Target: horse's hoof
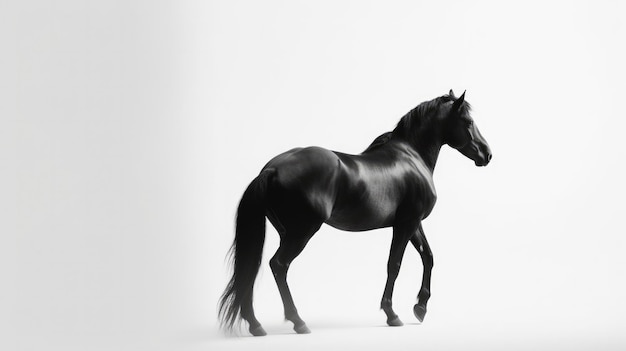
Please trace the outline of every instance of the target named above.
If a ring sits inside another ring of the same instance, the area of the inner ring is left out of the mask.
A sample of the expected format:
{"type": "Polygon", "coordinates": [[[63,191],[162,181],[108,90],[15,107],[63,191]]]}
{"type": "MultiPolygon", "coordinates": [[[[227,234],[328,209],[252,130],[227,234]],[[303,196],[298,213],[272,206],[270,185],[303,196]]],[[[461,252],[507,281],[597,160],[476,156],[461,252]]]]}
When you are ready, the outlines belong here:
{"type": "Polygon", "coordinates": [[[404,325],[402,321],[400,320],[398,316],[396,316],[392,319],[387,319],[387,324],[390,326],[396,327],[397,326],[402,326],[404,325]]]}
{"type": "Polygon", "coordinates": [[[416,304],[415,306],[414,304],[414,313],[416,317],[419,321],[420,323],[423,322],[426,312],[426,308],[427,307],[416,304]]]}
{"type": "Polygon", "coordinates": [[[252,328],[251,326],[249,330],[252,335],[255,336],[264,336],[268,334],[266,332],[261,325],[257,325],[259,326],[252,328]]]}
{"type": "Polygon", "coordinates": [[[310,334],[311,332],[311,330],[303,323],[303,324],[294,326],[294,330],[299,334],[310,334]]]}

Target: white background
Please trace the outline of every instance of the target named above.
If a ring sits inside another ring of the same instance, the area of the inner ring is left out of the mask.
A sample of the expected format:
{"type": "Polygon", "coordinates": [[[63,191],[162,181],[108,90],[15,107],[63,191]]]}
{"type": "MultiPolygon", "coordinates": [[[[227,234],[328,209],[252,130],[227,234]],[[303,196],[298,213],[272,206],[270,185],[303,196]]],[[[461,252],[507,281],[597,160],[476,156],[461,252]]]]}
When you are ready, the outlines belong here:
{"type": "Polygon", "coordinates": [[[0,178],[1,332],[2,350],[245,349],[378,349],[389,347],[447,350],[530,349],[614,350],[626,347],[622,317],[626,312],[626,244],[623,216],[625,190],[624,110],[626,7],[609,1],[506,3],[502,2],[232,1],[176,1],[24,1],[0,4],[0,178]],[[407,250],[394,297],[394,307],[407,326],[387,329],[379,304],[384,284],[390,229],[350,234],[324,226],[292,265],[289,280],[296,303],[314,334],[298,337],[282,319],[282,305],[266,262],[278,245],[276,231],[268,230],[263,267],[256,284],[256,314],[271,335],[265,338],[225,338],[216,325],[216,304],[229,276],[225,255],[232,239],[235,209],[245,187],[270,157],[291,147],[315,145],[358,154],[378,135],[393,128],[402,115],[419,103],[444,94],[451,88],[466,92],[477,124],[493,149],[493,162],[484,169],[445,146],[434,174],[440,200],[424,226],[435,256],[431,301],[425,323],[417,325],[411,311],[421,278],[421,261],[412,247],[407,250]]]}

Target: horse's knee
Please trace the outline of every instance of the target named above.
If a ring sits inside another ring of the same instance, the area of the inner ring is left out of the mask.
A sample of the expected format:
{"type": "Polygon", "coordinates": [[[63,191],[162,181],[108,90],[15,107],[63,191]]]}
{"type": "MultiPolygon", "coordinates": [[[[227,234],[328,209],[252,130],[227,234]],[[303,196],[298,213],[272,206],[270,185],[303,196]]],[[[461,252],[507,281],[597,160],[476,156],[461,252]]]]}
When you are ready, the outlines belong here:
{"type": "Polygon", "coordinates": [[[423,263],[424,261],[424,266],[431,268],[431,270],[434,265],[434,261],[433,254],[430,252],[429,252],[424,255],[423,263]]]}
{"type": "Polygon", "coordinates": [[[434,263],[433,255],[431,250],[428,248],[424,248],[421,244],[418,248],[418,251],[422,259],[422,260],[424,267],[428,267],[432,268],[434,263]]]}
{"type": "Polygon", "coordinates": [[[275,277],[276,276],[286,274],[288,267],[288,265],[280,262],[280,261],[275,255],[269,262],[270,267],[275,277]]]}
{"type": "Polygon", "coordinates": [[[397,277],[397,276],[399,273],[401,266],[401,262],[390,262],[388,265],[387,270],[388,276],[392,277],[397,277]]]}

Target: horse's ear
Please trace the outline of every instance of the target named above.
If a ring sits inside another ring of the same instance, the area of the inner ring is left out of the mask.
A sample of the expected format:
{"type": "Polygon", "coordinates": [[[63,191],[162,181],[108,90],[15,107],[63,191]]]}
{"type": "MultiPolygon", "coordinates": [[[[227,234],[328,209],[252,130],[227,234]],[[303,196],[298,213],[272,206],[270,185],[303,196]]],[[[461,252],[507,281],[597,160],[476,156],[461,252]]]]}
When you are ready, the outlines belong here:
{"type": "Polygon", "coordinates": [[[456,98],[452,89],[450,89],[449,94],[449,95],[454,101],[456,98]]]}
{"type": "Polygon", "coordinates": [[[455,111],[459,111],[464,101],[465,94],[465,90],[462,95],[457,99],[455,101],[452,108],[454,112],[455,111]]]}

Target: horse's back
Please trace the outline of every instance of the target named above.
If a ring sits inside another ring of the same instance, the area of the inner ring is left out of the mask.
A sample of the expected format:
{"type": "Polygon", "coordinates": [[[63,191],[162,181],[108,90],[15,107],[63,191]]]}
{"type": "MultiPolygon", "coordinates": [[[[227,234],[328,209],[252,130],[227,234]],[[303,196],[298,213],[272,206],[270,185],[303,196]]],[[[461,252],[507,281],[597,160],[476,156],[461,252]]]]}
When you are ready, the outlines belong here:
{"type": "Polygon", "coordinates": [[[304,201],[319,216],[321,220],[325,220],[330,216],[336,194],[336,181],[340,167],[340,160],[334,152],[320,147],[308,147],[304,148],[294,148],[275,157],[267,163],[264,169],[274,169],[276,173],[273,185],[291,197],[304,201]]]}

